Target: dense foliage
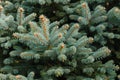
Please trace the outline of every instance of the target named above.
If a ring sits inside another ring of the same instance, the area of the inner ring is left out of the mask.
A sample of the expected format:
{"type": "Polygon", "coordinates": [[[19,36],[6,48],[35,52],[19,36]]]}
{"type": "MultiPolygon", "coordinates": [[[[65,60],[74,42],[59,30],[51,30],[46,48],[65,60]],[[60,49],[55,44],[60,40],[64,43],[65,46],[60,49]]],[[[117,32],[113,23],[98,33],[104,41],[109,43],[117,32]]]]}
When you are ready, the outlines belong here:
{"type": "Polygon", "coordinates": [[[113,80],[120,79],[119,70],[120,62],[120,8],[119,10],[120,4],[120,0],[0,0],[0,58],[0,80],[113,80]]]}

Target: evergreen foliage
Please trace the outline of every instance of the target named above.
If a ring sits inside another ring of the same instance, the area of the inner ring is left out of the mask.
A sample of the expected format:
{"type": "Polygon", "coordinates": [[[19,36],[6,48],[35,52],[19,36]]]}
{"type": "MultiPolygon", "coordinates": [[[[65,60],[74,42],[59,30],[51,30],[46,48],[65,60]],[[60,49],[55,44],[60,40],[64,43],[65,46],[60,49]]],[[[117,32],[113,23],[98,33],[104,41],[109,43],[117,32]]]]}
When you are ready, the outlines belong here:
{"type": "Polygon", "coordinates": [[[0,80],[113,80],[120,79],[119,71],[120,49],[120,11],[119,7],[120,7],[119,2],[115,3],[119,0],[113,1],[115,0],[0,0],[0,80]],[[115,4],[110,5],[114,2],[115,4]]]}
{"type": "MultiPolygon", "coordinates": [[[[116,21],[119,21],[119,8],[116,7],[117,11],[118,9],[117,15],[115,11],[114,13],[112,11],[116,9],[114,8],[113,7],[110,11],[109,10],[107,14],[107,11],[104,9],[106,8],[100,5],[96,6],[97,7],[93,10],[95,11],[90,11],[90,9],[87,3],[85,2],[83,3],[78,5],[73,8],[72,8],[65,6],[65,10],[69,15],[70,13],[69,18],[72,20],[76,20],[74,21],[80,22],[78,23],[82,26],[83,30],[85,30],[91,32],[90,36],[92,35],[95,39],[97,41],[102,45],[105,45],[107,41],[106,42],[104,36],[110,39],[116,38],[119,39],[120,37],[119,37],[120,35],[119,34],[115,34],[109,31],[110,32],[106,32],[110,29],[108,28],[112,29],[114,29],[112,28],[116,25],[118,29],[119,27],[119,22],[117,22],[116,21]],[[115,13],[115,17],[113,14],[115,13]],[[115,18],[117,19],[112,19],[115,18]],[[116,22],[117,23],[113,23],[115,22],[116,22]]],[[[87,33],[86,31],[85,33],[87,33]]]]}

